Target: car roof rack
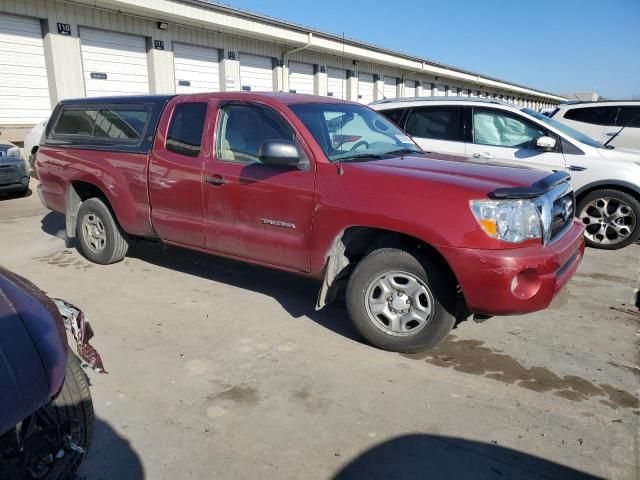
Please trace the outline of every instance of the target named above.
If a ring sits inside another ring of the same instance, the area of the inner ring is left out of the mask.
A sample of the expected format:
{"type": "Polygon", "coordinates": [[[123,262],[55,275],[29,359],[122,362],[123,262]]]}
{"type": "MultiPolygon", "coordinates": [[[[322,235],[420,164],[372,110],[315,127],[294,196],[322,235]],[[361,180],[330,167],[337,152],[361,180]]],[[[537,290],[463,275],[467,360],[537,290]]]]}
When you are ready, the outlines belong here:
{"type": "Polygon", "coordinates": [[[388,98],[372,102],[368,105],[377,105],[397,103],[418,102],[426,101],[431,102],[442,101],[453,102],[460,101],[497,104],[515,107],[517,106],[502,100],[493,98],[474,97],[454,96],[456,97],[438,96],[423,96],[421,97],[412,97],[388,98]]]}

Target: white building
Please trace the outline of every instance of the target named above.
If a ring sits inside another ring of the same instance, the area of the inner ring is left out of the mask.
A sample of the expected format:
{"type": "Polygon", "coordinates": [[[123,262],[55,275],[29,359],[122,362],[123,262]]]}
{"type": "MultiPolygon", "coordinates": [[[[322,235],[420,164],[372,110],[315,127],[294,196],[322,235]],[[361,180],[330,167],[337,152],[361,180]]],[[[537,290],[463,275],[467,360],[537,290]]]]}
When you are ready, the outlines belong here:
{"type": "Polygon", "coordinates": [[[199,0],[0,0],[0,131],[4,139],[20,141],[29,127],[47,116],[58,101],[67,98],[106,95],[240,90],[261,91],[288,91],[329,96],[366,103],[386,97],[444,95],[501,98],[519,105],[526,105],[537,109],[548,108],[562,100],[560,96],[351,40],[270,18],[199,0]]]}

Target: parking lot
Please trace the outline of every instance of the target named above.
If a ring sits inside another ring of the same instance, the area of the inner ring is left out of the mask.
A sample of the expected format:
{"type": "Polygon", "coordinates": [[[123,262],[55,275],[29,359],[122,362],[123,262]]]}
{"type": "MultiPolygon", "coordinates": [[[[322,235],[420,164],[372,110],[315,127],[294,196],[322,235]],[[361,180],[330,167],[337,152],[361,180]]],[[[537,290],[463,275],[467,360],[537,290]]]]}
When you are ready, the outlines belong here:
{"type": "Polygon", "coordinates": [[[35,193],[25,198],[0,197],[1,264],[33,281],[51,296],[64,298],[84,309],[95,331],[94,345],[102,355],[108,374],[89,373],[98,421],[92,449],[79,474],[83,479],[269,478],[469,478],[578,478],[589,475],[611,478],[638,478],[639,448],[640,315],[635,304],[640,264],[640,244],[617,251],[588,250],[579,270],[553,309],[535,314],[461,323],[442,344],[427,354],[401,355],[371,348],[358,338],[341,304],[315,312],[316,284],[297,277],[160,245],[136,245],[124,261],[107,267],[90,264],[65,242],[64,217],[44,210],[35,193]]]}

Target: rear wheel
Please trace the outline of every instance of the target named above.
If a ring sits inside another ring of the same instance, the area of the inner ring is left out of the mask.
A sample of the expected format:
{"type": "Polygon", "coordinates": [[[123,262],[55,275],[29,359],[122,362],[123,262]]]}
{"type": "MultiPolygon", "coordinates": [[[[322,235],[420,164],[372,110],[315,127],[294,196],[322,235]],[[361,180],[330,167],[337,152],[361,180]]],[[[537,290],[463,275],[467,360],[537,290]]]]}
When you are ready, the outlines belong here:
{"type": "Polygon", "coordinates": [[[426,350],[436,345],[450,332],[455,322],[454,310],[455,288],[447,272],[435,262],[431,262],[409,252],[394,248],[381,248],[367,255],[357,266],[350,278],[347,288],[347,308],[352,321],[358,330],[371,344],[386,350],[401,352],[414,352],[426,350]]]}
{"type": "Polygon", "coordinates": [[[628,193],[617,190],[608,189],[594,190],[581,198],[577,207],[578,216],[585,226],[585,241],[588,246],[596,248],[613,250],[622,248],[636,241],[640,236],[640,202],[628,193]]]}
{"type": "Polygon", "coordinates": [[[78,211],[76,230],[79,241],[79,247],[82,254],[93,262],[106,265],[122,261],[128,249],[128,242],[126,233],[120,228],[106,204],[100,198],[92,198],[83,202],[78,211]]]}

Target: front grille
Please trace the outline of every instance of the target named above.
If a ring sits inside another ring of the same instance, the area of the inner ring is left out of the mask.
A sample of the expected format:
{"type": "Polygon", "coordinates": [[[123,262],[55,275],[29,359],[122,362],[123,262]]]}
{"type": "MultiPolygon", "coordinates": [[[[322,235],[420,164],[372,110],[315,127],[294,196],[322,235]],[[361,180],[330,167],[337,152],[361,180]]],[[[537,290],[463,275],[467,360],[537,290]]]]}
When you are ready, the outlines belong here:
{"type": "Polygon", "coordinates": [[[18,166],[0,166],[0,185],[6,185],[11,184],[20,183],[22,176],[17,167],[18,166]]]}
{"type": "Polygon", "coordinates": [[[572,222],[575,214],[575,201],[574,194],[571,190],[570,192],[554,200],[552,205],[550,229],[550,239],[553,240],[564,232],[572,222]]]}

